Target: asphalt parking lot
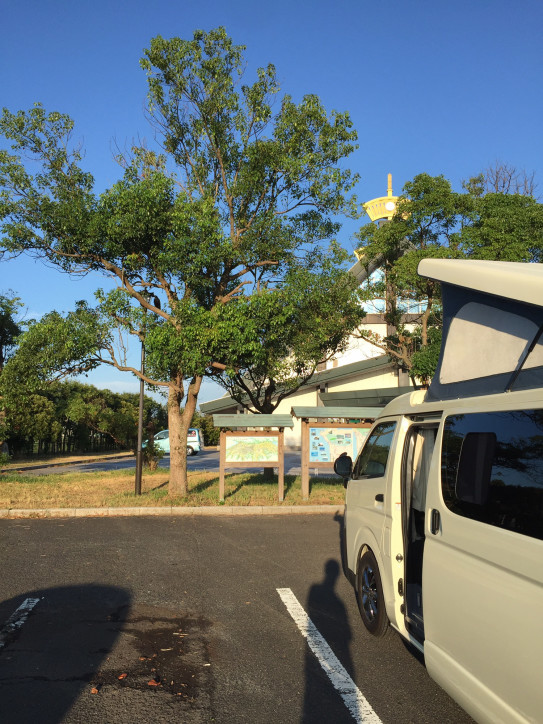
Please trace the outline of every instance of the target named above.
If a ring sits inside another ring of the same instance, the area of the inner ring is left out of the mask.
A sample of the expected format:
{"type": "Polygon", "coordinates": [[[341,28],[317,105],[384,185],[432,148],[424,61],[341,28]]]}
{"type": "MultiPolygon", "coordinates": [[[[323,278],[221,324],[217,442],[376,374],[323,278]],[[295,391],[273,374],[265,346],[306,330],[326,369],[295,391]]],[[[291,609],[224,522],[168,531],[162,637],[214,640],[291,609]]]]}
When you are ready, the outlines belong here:
{"type": "Polygon", "coordinates": [[[352,589],[339,572],[339,516],[320,514],[277,516],[76,519],[0,520],[0,540],[3,562],[0,626],[27,600],[37,601],[25,620],[0,649],[0,721],[7,724],[41,723],[228,722],[436,722],[460,724],[471,721],[428,676],[420,658],[393,633],[380,642],[370,637],[362,627],[352,589]],[[353,683],[347,702],[324,667],[286,603],[295,599],[322,639],[320,653],[353,683]],[[354,715],[348,705],[354,698],[358,707],[354,715]]]}

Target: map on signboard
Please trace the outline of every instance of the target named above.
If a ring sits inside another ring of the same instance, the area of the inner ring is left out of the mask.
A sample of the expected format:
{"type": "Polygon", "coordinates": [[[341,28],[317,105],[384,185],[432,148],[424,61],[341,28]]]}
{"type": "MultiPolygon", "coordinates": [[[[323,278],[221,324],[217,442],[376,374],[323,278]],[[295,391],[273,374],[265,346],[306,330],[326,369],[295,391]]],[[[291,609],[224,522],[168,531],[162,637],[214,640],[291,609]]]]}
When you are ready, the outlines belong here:
{"type": "Polygon", "coordinates": [[[234,436],[228,436],[226,439],[226,462],[259,462],[278,461],[279,457],[279,439],[275,436],[266,437],[234,436]]]}
{"type": "Polygon", "coordinates": [[[354,461],[369,431],[367,428],[309,428],[309,457],[310,463],[321,462],[333,462],[343,453],[347,453],[354,461]]]}

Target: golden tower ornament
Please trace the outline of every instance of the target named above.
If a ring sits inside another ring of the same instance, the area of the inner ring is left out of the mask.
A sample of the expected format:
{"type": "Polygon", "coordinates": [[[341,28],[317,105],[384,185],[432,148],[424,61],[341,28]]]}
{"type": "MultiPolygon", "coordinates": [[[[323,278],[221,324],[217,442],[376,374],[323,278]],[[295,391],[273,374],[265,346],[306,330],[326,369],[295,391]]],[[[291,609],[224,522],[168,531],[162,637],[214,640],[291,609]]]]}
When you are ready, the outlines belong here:
{"type": "Polygon", "coordinates": [[[387,196],[379,197],[371,200],[363,204],[364,209],[370,218],[372,222],[389,221],[394,215],[396,211],[398,198],[397,196],[393,196],[392,187],[392,174],[388,173],[388,181],[387,196]]]}

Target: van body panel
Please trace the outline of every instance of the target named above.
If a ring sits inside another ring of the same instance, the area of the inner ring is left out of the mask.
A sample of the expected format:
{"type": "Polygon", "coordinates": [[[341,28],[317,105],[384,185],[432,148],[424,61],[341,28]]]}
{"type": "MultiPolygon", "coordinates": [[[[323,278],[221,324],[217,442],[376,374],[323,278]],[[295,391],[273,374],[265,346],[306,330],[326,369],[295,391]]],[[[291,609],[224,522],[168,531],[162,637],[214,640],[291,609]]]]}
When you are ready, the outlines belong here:
{"type": "MultiPolygon", "coordinates": [[[[543,688],[541,681],[541,656],[543,649],[543,540],[466,516],[447,508],[442,491],[442,449],[447,421],[452,415],[466,418],[475,413],[505,413],[543,409],[543,391],[539,389],[427,403],[421,390],[392,400],[375,422],[366,440],[383,421],[396,421],[396,431],[384,476],[350,480],[347,487],[345,516],[346,564],[355,574],[361,550],[366,546],[372,549],[379,567],[387,613],[393,627],[405,638],[423,650],[429,674],[479,722],[542,722],[543,688]],[[435,441],[428,472],[424,517],[424,545],[422,557],[422,589],[423,637],[417,642],[406,625],[405,494],[402,479],[408,437],[415,428],[434,429],[435,441]],[[383,503],[378,506],[375,495],[384,495],[383,503]]],[[[490,433],[483,429],[480,436],[489,438],[490,433]]]]}
{"type": "MultiPolygon", "coordinates": [[[[481,535],[455,536],[448,516],[442,520],[442,535],[426,538],[423,575],[424,620],[425,632],[424,650],[428,672],[448,691],[455,678],[473,680],[471,687],[476,701],[492,693],[495,699],[492,709],[494,718],[499,700],[506,701],[516,710],[523,713],[526,721],[537,721],[541,714],[541,668],[543,592],[541,585],[504,568],[496,561],[479,557],[478,539],[481,535]]],[[[509,721],[505,709],[501,713],[504,721],[509,721]]]]}
{"type": "MultiPolygon", "coordinates": [[[[541,652],[543,644],[543,541],[464,517],[448,509],[443,500],[438,458],[434,460],[427,496],[426,532],[423,573],[423,587],[426,664],[429,672],[447,690],[455,678],[472,680],[472,695],[478,703],[487,698],[491,713],[487,721],[515,721],[508,712],[511,708],[520,714],[518,721],[537,721],[543,710],[543,699],[541,691],[541,652]],[[430,529],[431,510],[438,510],[440,517],[440,528],[434,535],[430,529]]],[[[445,417],[436,444],[437,458],[441,449],[445,417]]],[[[456,414],[455,406],[446,415],[456,414]]]]}
{"type": "Polygon", "coordinates": [[[486,687],[450,656],[427,641],[424,646],[424,652],[426,667],[430,664],[432,671],[432,678],[479,723],[486,724],[523,724],[540,721],[540,717],[530,718],[512,708],[502,699],[486,687]]]}

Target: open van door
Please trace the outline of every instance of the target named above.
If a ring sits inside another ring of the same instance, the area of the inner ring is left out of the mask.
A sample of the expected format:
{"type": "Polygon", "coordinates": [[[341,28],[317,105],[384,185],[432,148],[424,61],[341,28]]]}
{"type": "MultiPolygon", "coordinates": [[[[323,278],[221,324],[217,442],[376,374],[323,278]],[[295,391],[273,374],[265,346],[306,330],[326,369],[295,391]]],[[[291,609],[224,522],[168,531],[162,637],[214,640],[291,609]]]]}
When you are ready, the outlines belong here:
{"type": "Polygon", "coordinates": [[[424,606],[424,650],[427,669],[431,676],[479,722],[523,722],[540,720],[543,704],[540,657],[543,638],[543,542],[541,538],[541,499],[543,491],[543,464],[539,449],[543,444],[543,410],[467,412],[465,406],[456,414],[449,414],[441,426],[436,442],[437,459],[432,467],[426,502],[425,543],[422,581],[424,606]]]}

